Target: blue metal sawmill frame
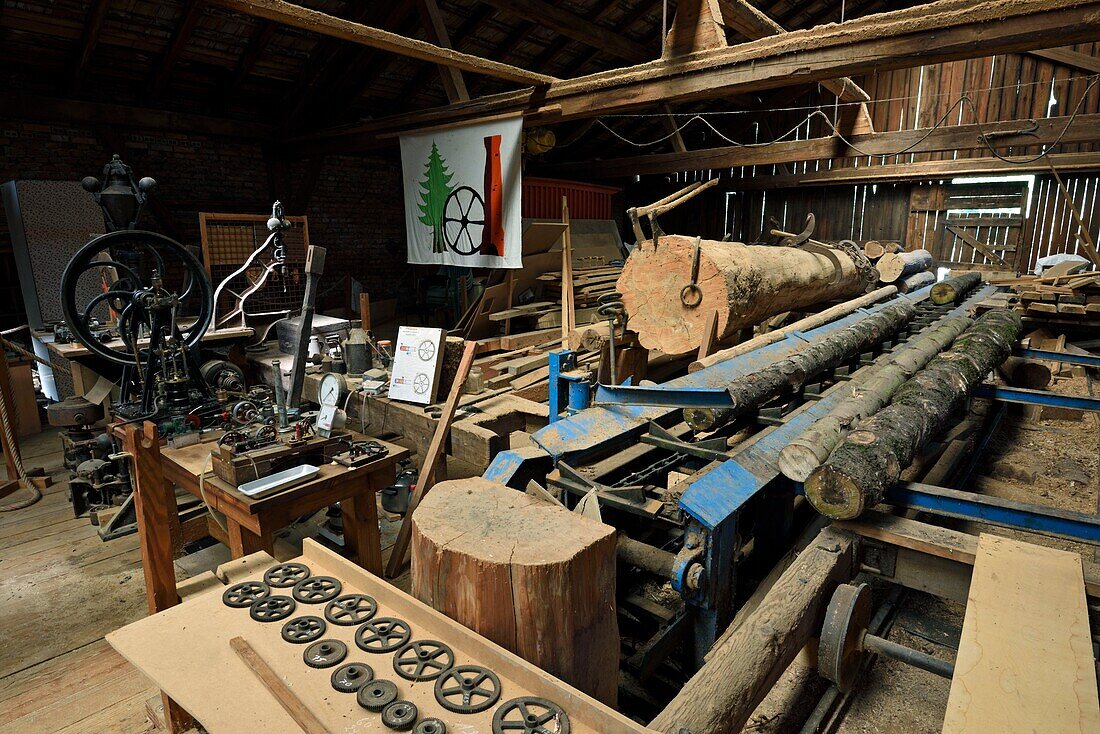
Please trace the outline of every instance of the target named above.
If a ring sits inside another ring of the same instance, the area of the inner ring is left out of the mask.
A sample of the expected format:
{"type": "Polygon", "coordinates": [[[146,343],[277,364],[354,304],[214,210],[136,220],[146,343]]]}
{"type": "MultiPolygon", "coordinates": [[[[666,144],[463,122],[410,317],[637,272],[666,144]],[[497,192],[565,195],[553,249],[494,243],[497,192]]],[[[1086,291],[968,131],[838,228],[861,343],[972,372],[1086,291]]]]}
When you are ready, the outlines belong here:
{"type": "MultiPolygon", "coordinates": [[[[560,462],[576,468],[637,444],[653,423],[665,425],[677,421],[681,409],[689,406],[722,407],[730,405],[726,385],[788,356],[804,343],[840,330],[895,302],[886,301],[806,332],[795,332],[780,341],[657,386],[599,386],[593,398],[591,387],[574,369],[573,353],[565,351],[550,354],[550,404],[553,423],[531,435],[535,446],[499,453],[483,476],[522,490],[530,478],[543,479],[560,462]]],[[[743,543],[742,513],[751,503],[778,502],[773,510],[776,535],[786,535],[791,518],[790,504],[801,487],[781,476],[777,464],[779,451],[840,402],[846,395],[834,385],[785,416],[780,424],[764,428],[692,476],[677,502],[687,519],[684,546],[677,555],[672,585],[688,603],[693,615],[693,650],[697,665],[732,618],[737,585],[734,560],[743,543]],[[704,568],[702,583],[687,584],[687,570],[698,563],[704,568]]],[[[901,484],[890,500],[932,512],[1100,542],[1100,523],[1088,516],[1050,511],[1018,503],[1008,503],[943,488],[901,484]]],[[[1100,401],[1052,394],[982,386],[980,395],[996,399],[1100,409],[1100,401]]],[[[961,315],[996,290],[988,286],[977,289],[967,300],[941,316],[961,315]]],[[[927,299],[928,288],[900,297],[920,301],[927,299]]],[[[1069,355],[1057,354],[1058,361],[1073,362],[1069,355]]]]}

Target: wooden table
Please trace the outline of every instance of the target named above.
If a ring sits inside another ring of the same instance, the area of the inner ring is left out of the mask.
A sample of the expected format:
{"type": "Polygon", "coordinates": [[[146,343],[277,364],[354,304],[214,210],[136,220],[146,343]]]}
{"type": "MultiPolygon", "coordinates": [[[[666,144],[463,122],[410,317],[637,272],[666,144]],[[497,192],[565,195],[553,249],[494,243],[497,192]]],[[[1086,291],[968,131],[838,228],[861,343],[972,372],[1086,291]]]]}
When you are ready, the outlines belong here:
{"type": "MultiPolygon", "coordinates": [[[[394,482],[397,462],[409,455],[408,450],[391,443],[379,442],[389,450],[386,455],[361,466],[350,468],[329,463],[322,466],[314,479],[286,490],[255,499],[244,496],[235,487],[211,474],[209,458],[213,440],[181,448],[168,448],[161,451],[163,478],[167,481],[204,500],[208,506],[226,516],[227,536],[224,540],[234,559],[260,550],[273,554],[274,532],[287,526],[302,516],[339,502],[342,510],[345,542],[351,556],[372,573],[381,573],[381,552],[376,500],[376,493],[394,482]],[[204,476],[200,489],[199,476],[204,476]]],[[[353,441],[366,438],[354,433],[353,441]]]]}

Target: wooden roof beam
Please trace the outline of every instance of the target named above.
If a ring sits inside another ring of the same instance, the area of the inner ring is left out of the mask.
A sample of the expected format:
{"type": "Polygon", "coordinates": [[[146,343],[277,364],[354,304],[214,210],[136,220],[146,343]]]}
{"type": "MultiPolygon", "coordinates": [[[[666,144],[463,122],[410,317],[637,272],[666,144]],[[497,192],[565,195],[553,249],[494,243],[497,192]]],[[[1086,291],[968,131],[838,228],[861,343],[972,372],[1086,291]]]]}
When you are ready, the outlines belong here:
{"type": "Polygon", "coordinates": [[[98,42],[111,0],[94,0],[93,4],[82,34],[79,52],[76,57],[70,82],[70,88],[74,90],[82,84],[85,78],[89,63],[98,42]]]}
{"type": "Polygon", "coordinates": [[[697,170],[715,170],[827,159],[890,156],[906,148],[906,154],[985,148],[978,135],[996,133],[991,143],[998,149],[1020,146],[1052,145],[1056,141],[1063,143],[1085,143],[1100,142],[1100,113],[1075,117],[1058,117],[1041,120],[1034,132],[1018,121],[955,125],[938,128],[862,134],[850,136],[851,148],[836,136],[784,141],[761,147],[727,146],[673,154],[654,154],[599,161],[550,165],[540,168],[540,174],[568,176],[582,173],[599,178],[614,178],[697,170]]]}
{"type": "Polygon", "coordinates": [[[1048,160],[1055,165],[1060,173],[1100,172],[1100,152],[1052,154],[1036,161],[1033,156],[1017,157],[1014,163],[993,157],[971,158],[942,161],[931,161],[852,168],[843,168],[793,175],[758,175],[750,177],[729,179],[724,190],[734,191],[841,185],[849,185],[875,183],[879,184],[948,179],[964,176],[979,176],[1037,174],[1049,173],[1048,160]]]}
{"type": "Polygon", "coordinates": [[[498,62],[443,48],[420,40],[404,37],[391,32],[349,21],[319,11],[278,0],[210,0],[216,4],[236,12],[263,18],[327,36],[474,73],[487,75],[526,85],[544,85],[556,80],[554,78],[498,62]]]}
{"type": "Polygon", "coordinates": [[[189,0],[183,16],[166,53],[154,77],[151,92],[151,99],[155,100],[159,98],[166,88],[172,72],[176,64],[186,47],[205,7],[205,0],[189,0]]]}
{"type": "Polygon", "coordinates": [[[676,62],[658,61],[555,82],[543,90],[524,89],[406,115],[397,116],[299,138],[295,143],[316,139],[338,139],[343,149],[378,146],[379,136],[434,125],[447,125],[497,114],[519,112],[535,122],[565,121],[677,101],[723,98],[736,93],[755,92],[852,75],[1032,49],[1090,40],[1100,36],[1100,0],[1020,0],[1008,5],[997,0],[940,0],[926,5],[876,15],[695,54],[676,62]]]}
{"type": "MultiPolygon", "coordinates": [[[[542,0],[480,0],[482,2],[527,21],[533,21],[566,37],[604,51],[626,61],[637,63],[653,58],[655,54],[644,46],[621,35],[614,29],[602,27],[589,20],[542,0]]],[[[605,7],[614,5],[610,3],[605,7]]]]}

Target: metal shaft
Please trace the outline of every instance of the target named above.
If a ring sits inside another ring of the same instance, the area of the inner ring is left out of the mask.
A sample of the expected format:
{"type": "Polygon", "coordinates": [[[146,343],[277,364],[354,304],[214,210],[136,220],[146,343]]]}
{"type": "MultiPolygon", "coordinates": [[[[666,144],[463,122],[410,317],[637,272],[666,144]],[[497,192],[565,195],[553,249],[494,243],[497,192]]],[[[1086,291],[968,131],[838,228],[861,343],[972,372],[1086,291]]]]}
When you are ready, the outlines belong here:
{"type": "Polygon", "coordinates": [[[302,310],[299,319],[295,359],[292,371],[290,389],[287,403],[289,407],[297,408],[300,404],[304,382],[304,374],[308,351],[308,344],[312,331],[312,325],[317,296],[319,279],[324,270],[325,248],[311,245],[307,252],[305,267],[306,279],[302,310]]]}
{"type": "Polygon", "coordinates": [[[273,360],[271,364],[274,374],[275,406],[279,422],[279,427],[283,429],[287,428],[288,423],[286,397],[283,384],[281,366],[280,360],[273,360]]]}
{"type": "Polygon", "coordinates": [[[864,649],[913,666],[947,679],[952,679],[954,672],[954,664],[937,658],[917,650],[912,649],[883,638],[870,634],[864,634],[862,645],[864,649]]]}

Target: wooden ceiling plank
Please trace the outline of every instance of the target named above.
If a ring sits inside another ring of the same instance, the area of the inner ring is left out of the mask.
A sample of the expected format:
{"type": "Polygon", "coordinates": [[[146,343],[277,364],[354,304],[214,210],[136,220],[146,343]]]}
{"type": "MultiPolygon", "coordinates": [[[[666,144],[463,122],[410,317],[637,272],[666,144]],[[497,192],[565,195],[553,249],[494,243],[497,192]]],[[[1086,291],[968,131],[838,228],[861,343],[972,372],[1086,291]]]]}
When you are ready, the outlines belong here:
{"type": "Polygon", "coordinates": [[[92,55],[98,42],[111,0],[94,0],[88,19],[85,24],[78,53],[70,81],[70,88],[75,89],[81,85],[85,78],[92,55]]]}
{"type": "Polygon", "coordinates": [[[186,47],[205,7],[205,0],[188,0],[183,16],[169,46],[168,50],[155,75],[151,91],[151,99],[155,100],[159,99],[166,87],[175,66],[186,47]]]}
{"type": "MultiPolygon", "coordinates": [[[[453,49],[444,20],[435,0],[416,0],[416,7],[429,41],[442,48],[453,49]]],[[[449,102],[469,101],[470,97],[464,79],[460,70],[442,65],[437,65],[442,83],[449,102]]]]}
{"type": "Polygon", "coordinates": [[[320,34],[437,64],[441,64],[473,73],[496,77],[521,84],[542,85],[555,81],[552,77],[521,69],[517,67],[439,47],[426,42],[401,36],[391,32],[349,21],[318,11],[278,0],[211,0],[218,5],[243,14],[256,16],[320,34]]]}
{"type": "Polygon", "coordinates": [[[633,63],[637,63],[653,58],[654,54],[644,46],[621,35],[614,29],[601,27],[594,22],[543,0],[480,0],[482,2],[527,21],[531,20],[566,37],[596,48],[602,49],[619,58],[633,63]]]}

